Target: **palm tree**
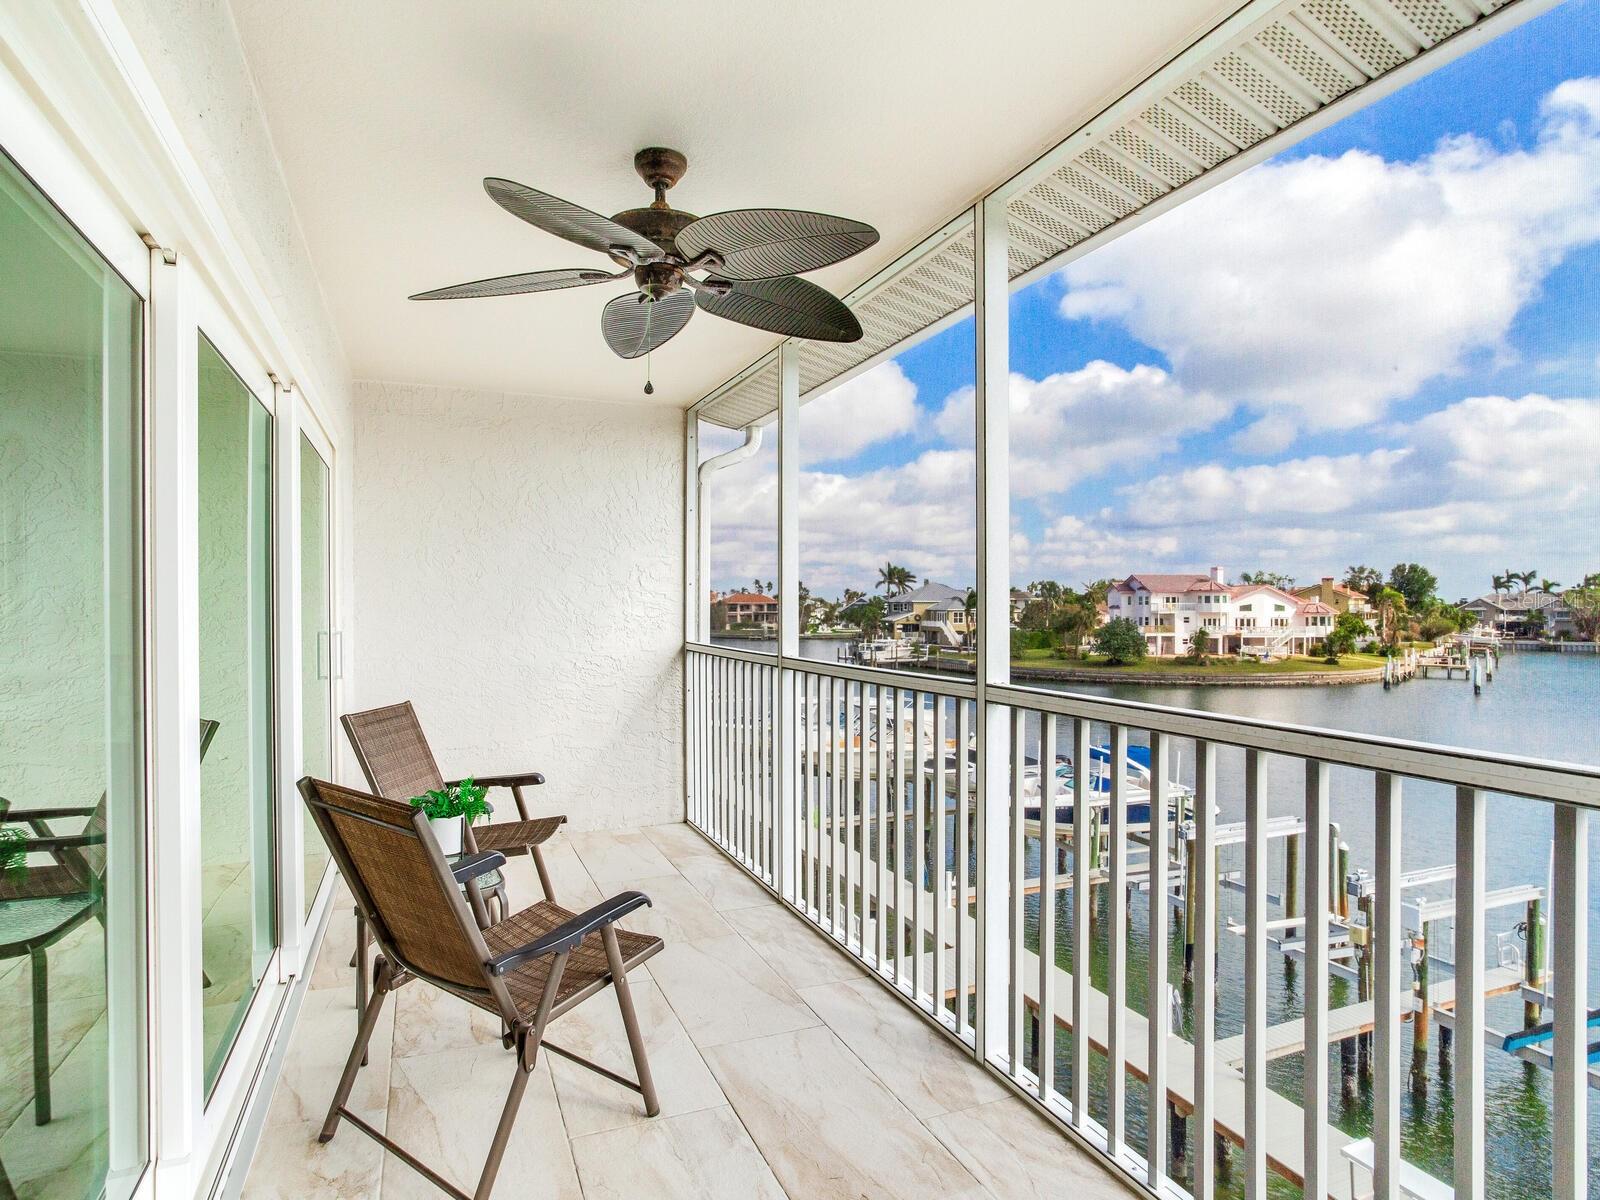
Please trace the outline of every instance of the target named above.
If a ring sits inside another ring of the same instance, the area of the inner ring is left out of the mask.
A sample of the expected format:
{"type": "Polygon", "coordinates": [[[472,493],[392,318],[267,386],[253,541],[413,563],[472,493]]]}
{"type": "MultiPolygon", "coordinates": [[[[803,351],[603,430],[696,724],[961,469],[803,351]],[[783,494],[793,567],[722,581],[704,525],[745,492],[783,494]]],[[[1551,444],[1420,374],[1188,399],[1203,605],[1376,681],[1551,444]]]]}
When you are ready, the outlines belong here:
{"type": "Polygon", "coordinates": [[[884,566],[879,569],[877,586],[883,589],[888,597],[892,597],[900,595],[911,589],[917,583],[917,577],[904,567],[896,565],[887,561],[884,566]]]}
{"type": "Polygon", "coordinates": [[[1505,591],[1509,589],[1511,583],[1510,572],[1503,574],[1495,574],[1492,578],[1492,586],[1494,593],[1498,596],[1505,591]]]}
{"type": "Polygon", "coordinates": [[[1561,585],[1559,582],[1546,578],[1541,578],[1536,589],[1548,595],[1553,595],[1560,589],[1561,585]]]}
{"type": "Polygon", "coordinates": [[[1516,574],[1516,578],[1523,592],[1528,591],[1530,587],[1538,576],[1537,570],[1530,570],[1516,574]]]}
{"type": "Polygon", "coordinates": [[[1403,594],[1393,588],[1382,587],[1374,599],[1374,603],[1379,623],[1380,635],[1386,644],[1392,645],[1397,642],[1400,622],[1406,611],[1406,603],[1403,594]]]}

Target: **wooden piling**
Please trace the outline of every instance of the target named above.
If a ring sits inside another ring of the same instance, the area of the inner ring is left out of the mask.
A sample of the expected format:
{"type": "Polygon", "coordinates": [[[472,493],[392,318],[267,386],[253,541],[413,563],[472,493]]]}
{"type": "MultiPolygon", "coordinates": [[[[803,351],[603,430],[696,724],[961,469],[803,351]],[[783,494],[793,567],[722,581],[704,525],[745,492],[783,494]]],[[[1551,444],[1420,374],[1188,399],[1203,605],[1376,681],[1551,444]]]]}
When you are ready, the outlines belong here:
{"type": "MultiPolygon", "coordinates": [[[[1524,967],[1525,980],[1532,987],[1543,988],[1545,980],[1545,941],[1541,902],[1537,897],[1528,901],[1526,909],[1526,949],[1524,967]]],[[[1524,1001],[1524,1027],[1539,1024],[1543,1018],[1542,1005],[1534,1001],[1524,1001]]]]}
{"type": "Polygon", "coordinates": [[[1427,1056],[1431,1018],[1429,994],[1429,950],[1432,922],[1425,922],[1421,936],[1413,941],[1413,947],[1420,952],[1417,970],[1417,988],[1420,1002],[1414,1020],[1412,1066],[1412,1086],[1415,1091],[1425,1094],[1427,1087],[1427,1056]]]}
{"type": "Polygon", "coordinates": [[[1301,834],[1292,833],[1285,840],[1285,872],[1284,917],[1300,916],[1299,892],[1300,882],[1301,834]]]}

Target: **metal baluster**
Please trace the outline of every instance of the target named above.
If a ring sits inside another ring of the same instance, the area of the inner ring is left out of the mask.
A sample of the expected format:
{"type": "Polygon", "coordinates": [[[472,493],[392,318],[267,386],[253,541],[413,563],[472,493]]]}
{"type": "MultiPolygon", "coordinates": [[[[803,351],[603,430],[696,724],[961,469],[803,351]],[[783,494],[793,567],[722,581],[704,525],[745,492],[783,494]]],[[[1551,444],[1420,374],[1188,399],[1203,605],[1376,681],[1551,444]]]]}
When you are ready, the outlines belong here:
{"type": "Polygon", "coordinates": [[[1091,724],[1086,718],[1073,718],[1073,926],[1071,935],[1073,940],[1072,1117],[1074,1126],[1081,1130],[1088,1129],[1090,1056],[1088,1035],[1091,947],[1089,935],[1092,898],[1090,867],[1093,856],[1091,848],[1091,724]]]}
{"type": "Polygon", "coordinates": [[[1266,1101],[1266,961],[1267,883],[1268,758],[1257,749],[1247,749],[1245,773],[1246,804],[1245,809],[1245,1058],[1245,1187],[1247,1200],[1266,1200],[1266,1155],[1264,1118],[1266,1101]]]}
{"type": "Polygon", "coordinates": [[[902,950],[906,949],[906,913],[901,903],[906,876],[906,758],[901,752],[901,710],[906,704],[906,688],[895,688],[894,693],[894,732],[890,747],[890,775],[894,782],[893,798],[888,815],[893,843],[890,847],[890,897],[894,902],[894,921],[889,933],[893,941],[894,966],[889,975],[897,987],[901,981],[902,950]]]}
{"type": "Polygon", "coordinates": [[[971,779],[971,763],[969,759],[969,744],[972,733],[972,705],[964,698],[956,701],[957,725],[957,773],[956,784],[957,800],[955,821],[956,847],[955,959],[956,975],[955,1019],[957,1031],[963,1039],[970,1041],[971,1024],[968,1012],[968,1000],[972,977],[967,965],[967,956],[970,949],[968,891],[971,883],[969,866],[971,853],[969,822],[971,818],[969,803],[971,779]]]}
{"type": "Polygon", "coordinates": [[[1214,910],[1216,882],[1215,833],[1215,749],[1208,741],[1196,742],[1195,860],[1191,872],[1195,894],[1184,897],[1195,910],[1193,1039],[1195,1076],[1190,1139],[1194,1176],[1193,1195],[1199,1200],[1214,1195],[1215,1159],[1215,1095],[1213,1069],[1216,1009],[1216,920],[1214,910]]]}
{"type": "Polygon", "coordinates": [[[838,799],[834,793],[838,786],[838,763],[833,756],[838,744],[834,728],[834,707],[837,702],[837,680],[831,677],[823,677],[818,679],[818,732],[824,739],[818,747],[818,772],[826,782],[822,786],[822,812],[818,827],[827,848],[817,869],[822,876],[822,895],[824,907],[822,914],[822,928],[834,934],[834,918],[837,911],[838,881],[834,876],[834,823],[838,808],[838,799]]]}
{"type": "Polygon", "coordinates": [[[1560,949],[1553,957],[1554,1017],[1554,1200],[1583,1200],[1588,1194],[1588,1154],[1587,1119],[1588,1068],[1587,1005],[1589,953],[1588,810],[1564,804],[1555,808],[1551,945],[1560,949]]]}
{"type": "Polygon", "coordinates": [[[1009,1072],[1013,1079],[1021,1080],[1024,1064],[1024,1035],[1026,1026],[1024,957],[1025,887],[1025,817],[1024,806],[1026,709],[1014,708],[1010,710],[1011,736],[1011,773],[1008,800],[1010,843],[1009,863],[1008,944],[1010,963],[1010,1002],[1007,1007],[1009,1072]]]}
{"type": "Polygon", "coordinates": [[[733,766],[733,813],[732,838],[735,857],[742,861],[746,859],[745,829],[748,783],[746,764],[747,746],[747,682],[749,665],[746,661],[734,662],[733,697],[734,724],[732,732],[733,766]]]}
{"type": "Polygon", "coordinates": [[[797,843],[800,849],[800,907],[802,912],[810,914],[812,907],[812,859],[810,833],[811,815],[814,798],[810,783],[810,725],[815,709],[809,702],[810,676],[804,672],[796,673],[800,727],[798,740],[799,758],[798,807],[801,825],[797,833],[797,843]]]}
{"type": "Polygon", "coordinates": [[[877,730],[878,736],[878,797],[872,812],[872,825],[877,843],[877,900],[874,926],[875,970],[882,971],[888,939],[888,932],[885,927],[885,916],[888,911],[888,887],[890,883],[888,868],[888,858],[883,841],[883,812],[888,804],[890,769],[888,765],[888,746],[893,728],[894,688],[887,688],[880,683],[878,690],[877,730]]]}
{"type": "Polygon", "coordinates": [[[1040,773],[1039,895],[1038,959],[1039,967],[1037,1010],[1037,1074],[1040,1099],[1049,1106],[1054,1089],[1055,1005],[1054,1001],[1055,949],[1055,855],[1055,792],[1056,715],[1041,712],[1040,773]]]}
{"type": "Polygon", "coordinates": [[[942,1023],[945,1019],[945,955],[949,932],[948,923],[949,904],[947,863],[948,859],[948,845],[945,822],[946,808],[947,773],[945,747],[947,732],[947,699],[943,696],[935,696],[933,751],[935,756],[933,802],[930,818],[933,823],[932,881],[933,885],[933,936],[934,954],[931,966],[933,1010],[942,1023]]]}
{"type": "Polygon", "coordinates": [[[1324,762],[1309,759],[1305,764],[1305,816],[1306,826],[1304,939],[1306,964],[1304,1014],[1307,1047],[1303,1056],[1304,1167],[1305,1195],[1327,1196],[1332,1180],[1327,1160],[1328,1092],[1329,1078],[1327,1049],[1329,965],[1328,915],[1332,907],[1329,855],[1333,851],[1328,800],[1329,766],[1324,762]]]}
{"type": "Polygon", "coordinates": [[[834,936],[838,936],[838,902],[839,880],[837,857],[837,845],[840,827],[840,804],[838,726],[839,680],[830,678],[827,709],[828,729],[828,763],[829,785],[827,793],[829,839],[826,860],[828,875],[827,895],[828,903],[827,927],[834,936]]]}
{"type": "Polygon", "coordinates": [[[1147,1187],[1159,1194],[1165,1181],[1168,1139],[1166,1057],[1170,1015],[1168,996],[1168,935],[1169,921],[1167,868],[1170,851],[1168,818],[1169,806],[1170,741],[1167,734],[1152,731],[1149,735],[1150,755],[1150,813],[1148,847],[1148,883],[1147,1044],[1147,1187]]]}
{"type": "Polygon", "coordinates": [[[926,799],[927,774],[923,746],[926,729],[922,691],[914,692],[914,722],[912,752],[914,765],[912,799],[914,814],[912,841],[913,882],[912,893],[912,997],[919,1007],[922,1003],[924,943],[924,890],[927,879],[925,841],[926,827],[924,814],[926,799]]]}
{"type": "Polygon", "coordinates": [[[851,867],[858,823],[856,780],[858,760],[854,740],[857,684],[846,679],[845,686],[843,741],[844,739],[844,811],[845,815],[843,863],[844,946],[850,950],[854,924],[856,873],[851,867]]]}
{"type": "Polygon", "coordinates": [[[1110,727],[1110,820],[1108,920],[1108,995],[1107,1008],[1108,1100],[1107,1135],[1108,1155],[1120,1163],[1125,1144],[1126,1108],[1127,841],[1127,759],[1128,729],[1119,723],[1110,727]]]}
{"type": "Polygon", "coordinates": [[[1409,994],[1400,991],[1402,958],[1406,950],[1401,941],[1401,787],[1399,778],[1385,772],[1377,774],[1375,790],[1375,837],[1376,869],[1374,907],[1374,1025],[1375,1033],[1373,1115],[1374,1164],[1374,1191],[1380,1197],[1400,1196],[1401,1130],[1400,1052],[1402,1003],[1409,1004],[1409,994]]]}
{"type": "Polygon", "coordinates": [[[759,664],[747,664],[745,687],[745,711],[746,779],[743,835],[745,842],[745,860],[752,870],[759,871],[756,847],[757,785],[757,747],[755,709],[759,664]]]}

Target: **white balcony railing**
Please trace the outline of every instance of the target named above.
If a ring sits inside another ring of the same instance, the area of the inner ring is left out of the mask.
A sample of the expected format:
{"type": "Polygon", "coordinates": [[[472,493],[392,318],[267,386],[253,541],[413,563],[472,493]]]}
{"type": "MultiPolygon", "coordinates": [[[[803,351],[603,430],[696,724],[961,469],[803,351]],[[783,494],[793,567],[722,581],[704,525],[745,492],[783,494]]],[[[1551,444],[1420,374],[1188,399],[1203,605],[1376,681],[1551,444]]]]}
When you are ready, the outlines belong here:
{"type": "Polygon", "coordinates": [[[1005,712],[1006,745],[981,747],[975,684],[694,645],[686,648],[688,820],[882,981],[1118,1170],[1157,1194],[1266,1196],[1269,1175],[1303,1186],[1305,1196],[1485,1195],[1487,1163],[1485,1056],[1515,1054],[1549,1075],[1549,1176],[1538,1187],[1565,1200],[1588,1196],[1589,1058],[1589,810],[1600,806],[1600,770],[1090,697],[991,685],[982,702],[1005,712]],[[1437,1026],[1441,1083],[1454,1094],[1443,1153],[1420,1165],[1401,1159],[1403,1097],[1429,1085],[1432,1027],[1437,1026]],[[1554,826],[1549,877],[1488,889],[1488,815],[1491,798],[1505,838],[1542,838],[1541,815],[1554,826]],[[1488,997],[1554,1021],[1516,1047],[1487,1025],[1488,997]],[[1545,976],[1531,937],[1527,954],[1505,954],[1510,906],[1552,947],[1545,976]],[[1298,1053],[1301,1084],[1269,1086],[1268,1062],[1298,1053]],[[1371,1136],[1329,1117],[1338,1082],[1371,1136]],[[979,759],[1003,758],[1005,788],[985,789],[979,759]],[[1453,896],[1428,899],[1453,880],[1453,896]]]}

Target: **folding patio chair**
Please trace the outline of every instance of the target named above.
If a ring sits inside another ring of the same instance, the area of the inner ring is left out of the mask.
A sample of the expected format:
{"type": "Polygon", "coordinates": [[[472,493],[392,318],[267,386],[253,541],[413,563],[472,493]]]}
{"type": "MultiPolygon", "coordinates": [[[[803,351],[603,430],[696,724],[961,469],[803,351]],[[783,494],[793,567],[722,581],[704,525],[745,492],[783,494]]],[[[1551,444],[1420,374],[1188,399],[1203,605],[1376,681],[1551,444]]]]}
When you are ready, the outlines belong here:
{"type": "Polygon", "coordinates": [[[452,865],[445,860],[424,814],[408,805],[306,777],[298,787],[380,948],[373,991],[318,1140],[327,1143],[345,1118],[457,1200],[485,1200],[490,1194],[541,1046],[642,1095],[647,1116],[658,1115],[659,1106],[627,980],[627,972],[662,949],[662,939],[617,929],[615,921],[652,901],[639,891],[622,892],[578,915],[545,900],[489,924],[477,880],[506,862],[501,851],[480,851],[452,865]],[[388,993],[416,981],[439,988],[502,1018],[503,1044],[515,1053],[516,1067],[482,1173],[470,1197],[345,1107],[388,993]],[[548,1024],[609,986],[614,988],[638,1079],[629,1080],[546,1040],[548,1024]]]}
{"type": "MultiPolygon", "coordinates": [[[[461,782],[457,779],[445,781],[420,726],[412,704],[408,701],[342,716],[341,721],[372,793],[400,802],[461,782]]],[[[468,854],[497,850],[507,856],[530,853],[545,900],[554,902],[556,898],[540,847],[567,819],[562,815],[531,819],[523,788],[545,783],[543,774],[534,771],[475,777],[475,782],[487,788],[510,788],[520,819],[466,827],[462,844],[468,854]]],[[[357,1009],[365,1009],[368,984],[367,948],[371,939],[358,912],[355,956],[357,1009]]],[[[510,911],[501,885],[494,889],[501,919],[510,911]]]]}
{"type": "MultiPolygon", "coordinates": [[[[31,835],[16,847],[24,854],[49,853],[51,862],[26,865],[14,878],[0,878],[0,961],[27,954],[30,960],[35,1124],[49,1124],[52,1111],[50,1058],[48,950],[92,917],[104,923],[104,883],[106,867],[107,795],[104,791],[93,807],[68,806],[13,808],[8,800],[0,796],[0,825],[27,825],[31,835]],[[51,821],[87,818],[78,834],[66,834],[50,825],[51,821]]],[[[199,752],[202,763],[219,725],[218,721],[201,719],[199,752]]],[[[202,987],[210,983],[202,971],[202,987]]]]}

